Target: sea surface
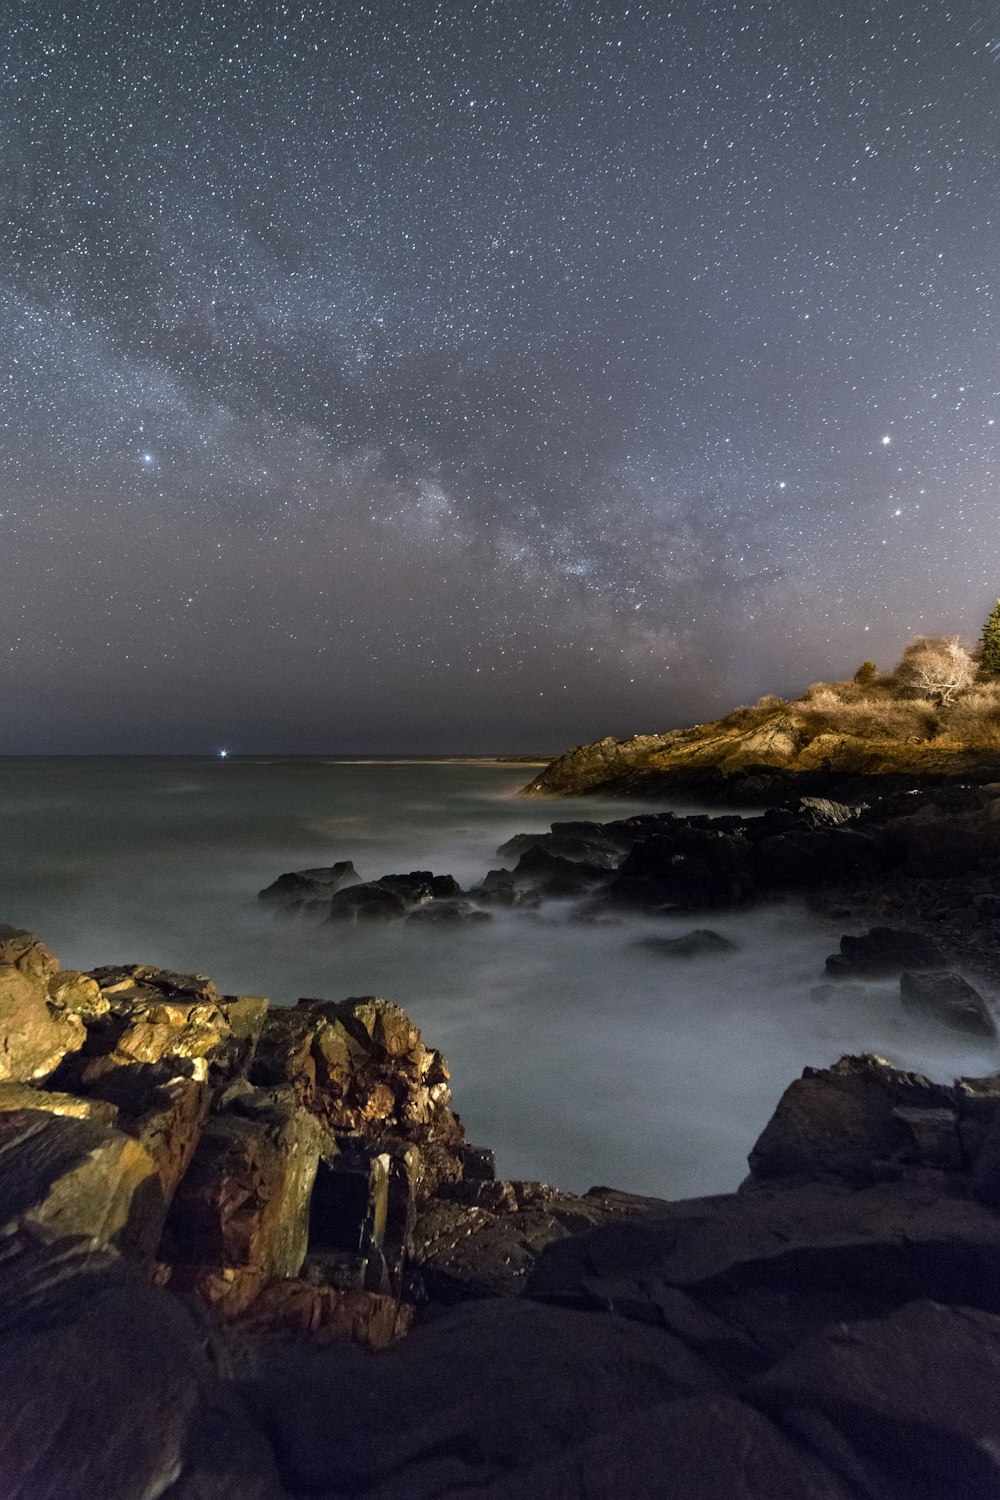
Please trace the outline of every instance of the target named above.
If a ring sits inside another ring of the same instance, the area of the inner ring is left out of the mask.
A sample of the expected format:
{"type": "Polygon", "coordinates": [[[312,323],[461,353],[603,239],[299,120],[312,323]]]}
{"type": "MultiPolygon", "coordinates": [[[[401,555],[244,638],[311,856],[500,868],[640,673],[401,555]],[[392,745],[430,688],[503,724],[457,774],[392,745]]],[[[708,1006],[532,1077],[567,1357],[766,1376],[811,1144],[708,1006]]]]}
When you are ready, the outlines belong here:
{"type": "Polygon", "coordinates": [[[474,1142],[494,1147],[501,1175],[545,1180],[576,1191],[597,1183],[668,1197],[731,1191],[746,1174],[746,1154],[788,1082],[807,1064],[825,1066],[845,1052],[871,1050],[940,1077],[996,1070],[995,1052],[950,1034],[922,1031],[902,1010],[893,984],[844,985],[829,999],[813,995],[842,929],[790,904],[696,918],[628,917],[614,924],[588,926],[570,920],[570,903],[550,902],[537,913],[510,911],[462,928],[326,924],[279,916],[257,902],[257,892],[284,871],[351,858],[363,879],[424,868],[471,885],[497,864],[496,847],[516,832],[546,830],[552,820],[617,818],[650,805],[585,799],[522,800],[515,794],[534,774],[529,765],[274,758],[0,758],[0,920],[34,930],[69,968],[138,961],[211,976],[223,992],[265,994],[280,1005],[305,997],[381,994],[401,1004],[451,1063],[455,1103],[474,1142]],[[668,959],[640,946],[642,936],[678,933],[709,924],[739,945],[736,952],[690,960],[668,959]]]}

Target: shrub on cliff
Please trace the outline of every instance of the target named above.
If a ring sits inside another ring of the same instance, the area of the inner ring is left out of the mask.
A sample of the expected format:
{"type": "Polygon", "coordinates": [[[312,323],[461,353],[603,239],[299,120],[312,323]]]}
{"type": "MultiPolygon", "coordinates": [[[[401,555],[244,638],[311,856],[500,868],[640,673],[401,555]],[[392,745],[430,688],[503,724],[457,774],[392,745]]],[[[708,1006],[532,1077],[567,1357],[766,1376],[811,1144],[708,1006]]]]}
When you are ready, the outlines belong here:
{"type": "Polygon", "coordinates": [[[983,626],[980,643],[980,649],[978,658],[981,669],[991,673],[1000,673],[1000,599],[998,599],[996,606],[991,612],[983,626]]]}

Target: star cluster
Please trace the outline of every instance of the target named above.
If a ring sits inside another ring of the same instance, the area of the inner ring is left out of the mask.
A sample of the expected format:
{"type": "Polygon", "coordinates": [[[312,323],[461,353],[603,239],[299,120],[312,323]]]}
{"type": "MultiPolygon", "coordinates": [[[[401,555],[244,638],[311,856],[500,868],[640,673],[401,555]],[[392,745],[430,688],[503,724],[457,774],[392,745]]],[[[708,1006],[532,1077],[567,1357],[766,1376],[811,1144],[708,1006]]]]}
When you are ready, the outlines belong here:
{"type": "Polygon", "coordinates": [[[378,0],[369,4],[103,0],[58,6],[22,0],[2,17],[0,96],[8,146],[0,166],[0,490],[2,750],[26,750],[425,750],[551,749],[603,734],[660,729],[894,654],[915,631],[974,633],[1000,590],[998,233],[1000,10],[991,4],[637,3],[549,0],[378,0]]]}

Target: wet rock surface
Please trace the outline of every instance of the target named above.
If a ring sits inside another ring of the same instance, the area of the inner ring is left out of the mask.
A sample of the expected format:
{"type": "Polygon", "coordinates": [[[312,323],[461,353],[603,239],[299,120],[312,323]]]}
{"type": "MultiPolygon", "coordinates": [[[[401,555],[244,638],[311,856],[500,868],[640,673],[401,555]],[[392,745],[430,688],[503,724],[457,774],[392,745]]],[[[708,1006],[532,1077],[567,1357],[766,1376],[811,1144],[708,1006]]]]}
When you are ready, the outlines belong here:
{"type": "MultiPolygon", "coordinates": [[[[379,998],[305,999],[288,1009],[218,993],[209,979],[136,966],[67,974],[34,938],[7,934],[0,973],[32,985],[32,1000],[72,1021],[38,1077],[0,1081],[0,1369],[5,1394],[0,1473],[16,1499],[304,1500],[308,1497],[644,1497],[837,1500],[993,1497],[1000,1480],[1000,1073],[939,1084],[868,1055],[807,1071],[788,1088],[749,1156],[750,1176],[739,1193],[669,1204],[596,1187],[581,1197],[538,1183],[497,1180],[490,1150],[470,1145],[452,1108],[448,1067],[401,1008],[379,998]]],[[[680,859],[712,845],[700,823],[624,820],[606,839],[626,856],[649,837],[673,839],[680,859]]],[[[903,971],[935,1004],[965,1004],[947,968],[903,971]]],[[[595,836],[573,830],[574,854],[542,852],[590,872],[595,836]]],[[[842,825],[840,809],[804,810],[822,832],[842,825]]],[[[442,886],[413,909],[462,899],[442,886]]],[[[699,947],[716,933],[696,928],[679,940],[699,947]]],[[[733,823],[721,838],[753,841],[733,823]]],[[[428,883],[414,871],[408,898],[428,883]]]]}

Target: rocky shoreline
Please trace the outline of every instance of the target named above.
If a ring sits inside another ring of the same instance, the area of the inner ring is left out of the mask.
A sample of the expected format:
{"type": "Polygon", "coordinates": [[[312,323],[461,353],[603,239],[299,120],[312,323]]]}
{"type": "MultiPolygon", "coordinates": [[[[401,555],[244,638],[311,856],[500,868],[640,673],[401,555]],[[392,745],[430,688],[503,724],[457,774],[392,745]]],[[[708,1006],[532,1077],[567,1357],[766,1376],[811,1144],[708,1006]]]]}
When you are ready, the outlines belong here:
{"type": "Polygon", "coordinates": [[[607,821],[555,821],[548,832],[518,834],[497,850],[502,863],[464,891],[452,877],[422,870],[363,880],[349,859],[327,867],[283,873],[258,898],[279,916],[294,915],[320,922],[402,921],[423,926],[486,921],[500,908],[536,917],[544,903],[551,919],[608,924],[631,914],[698,919],[764,902],[803,900],[818,912],[855,925],[871,922],[929,933],[941,948],[940,963],[967,966],[991,980],[1000,980],[1000,780],[977,785],[948,781],[928,786],[910,777],[862,781],[860,796],[854,783],[837,782],[844,800],[804,794],[799,784],[782,776],[769,790],[756,786],[765,810],[679,815],[666,810],[607,821]]]}
{"type": "MultiPolygon", "coordinates": [[[[452,1108],[447,1064],[396,1005],[371,997],[272,1008],[260,997],[219,995],[210,980],[136,965],[67,972],[32,934],[0,929],[0,1269],[6,1421],[0,1435],[4,1495],[26,1499],[296,1500],[300,1497],[583,1496],[772,1497],[993,1496],[1000,1465],[1000,1074],[937,1085],[872,1057],[847,1058],[793,1082],[751,1153],[744,1188],[728,1196],[667,1204],[598,1187],[579,1197],[536,1183],[498,1181],[490,1150],[470,1145],[452,1108]]],[[[850,940],[831,967],[941,977],[935,954],[914,933],[850,940]]]]}

